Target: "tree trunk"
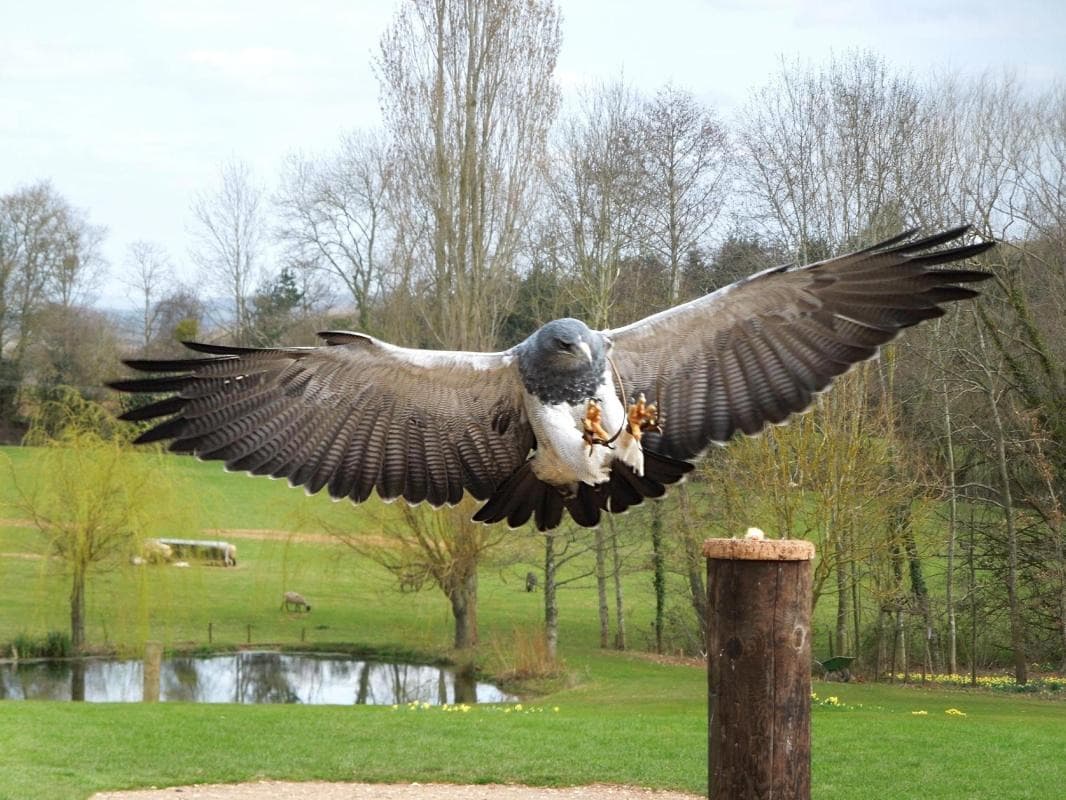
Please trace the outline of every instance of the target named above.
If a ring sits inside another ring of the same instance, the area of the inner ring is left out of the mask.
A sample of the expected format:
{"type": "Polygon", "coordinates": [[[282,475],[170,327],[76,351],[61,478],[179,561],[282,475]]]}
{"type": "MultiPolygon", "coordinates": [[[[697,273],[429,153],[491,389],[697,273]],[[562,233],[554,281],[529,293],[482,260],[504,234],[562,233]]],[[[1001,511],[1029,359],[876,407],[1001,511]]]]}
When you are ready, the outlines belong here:
{"type": "Polygon", "coordinates": [[[909,568],[911,589],[923,621],[925,636],[923,667],[923,673],[935,671],[932,657],[935,632],[932,617],[927,585],[925,581],[921,562],[908,508],[905,526],[903,533],[909,568]]]}
{"type": "Polygon", "coordinates": [[[1017,685],[1025,685],[1027,681],[1027,668],[1023,622],[1018,587],[1018,544],[1014,516],[1013,499],[1006,448],[1006,434],[995,397],[990,388],[988,397],[995,435],[995,447],[1000,488],[1001,504],[1007,536],[1007,585],[1011,646],[1013,653],[1015,677],[1017,685]]]}
{"type": "Polygon", "coordinates": [[[1008,556],[1008,568],[1007,583],[1011,644],[1014,660],[1015,677],[1017,685],[1025,685],[1027,681],[1027,665],[1025,649],[1024,624],[1021,612],[1021,603],[1018,591],[1018,550],[1017,533],[1014,520],[1013,501],[1003,431],[998,418],[998,411],[994,411],[993,415],[996,420],[997,432],[996,448],[999,476],[1001,484],[1002,507],[1007,534],[1008,556]]]}
{"type": "Polygon", "coordinates": [[[654,628],[656,653],[663,654],[663,626],[665,606],[665,561],[663,551],[663,533],[662,504],[654,503],[651,508],[651,529],[653,576],[653,584],[655,595],[655,607],[654,628]]]}
{"type": "Polygon", "coordinates": [[[971,647],[970,668],[970,686],[977,687],[977,613],[975,539],[975,526],[973,516],[974,512],[971,505],[969,525],[968,576],[968,592],[970,599],[970,616],[971,630],[970,643],[971,647]]]}
{"type": "Polygon", "coordinates": [[[708,590],[705,583],[705,560],[703,554],[703,542],[694,535],[695,526],[690,519],[686,487],[682,484],[677,490],[678,502],[682,512],[683,520],[682,530],[687,581],[689,586],[691,603],[697,618],[700,631],[705,631],[708,620],[708,590]]]}
{"type": "Polygon", "coordinates": [[[596,527],[594,531],[595,553],[595,566],[597,586],[600,633],[600,647],[606,650],[609,646],[609,629],[610,625],[605,560],[606,556],[605,551],[606,545],[604,535],[601,527],[596,527]]]}
{"type": "MultiPolygon", "coordinates": [[[[896,644],[893,651],[898,654],[902,666],[903,682],[905,683],[909,682],[909,664],[906,647],[906,634],[904,622],[904,614],[901,609],[896,611],[895,618],[895,638],[896,644]]],[[[893,668],[895,669],[895,656],[893,668]]]]}
{"type": "Polygon", "coordinates": [[[942,379],[942,397],[944,417],[949,496],[949,520],[948,543],[946,559],[945,594],[948,629],[948,672],[953,675],[958,673],[957,654],[957,623],[953,588],[958,521],[958,505],[952,417],[946,375],[942,379]]]}
{"type": "Polygon", "coordinates": [[[853,655],[861,659],[863,655],[860,651],[861,637],[861,609],[857,560],[853,558],[849,565],[849,574],[851,593],[851,604],[853,628],[852,633],[853,655]]]}
{"type": "Polygon", "coordinates": [[[614,586],[616,622],[615,649],[624,651],[626,647],[625,615],[622,582],[622,562],[617,533],[614,525],[613,516],[608,520],[611,528],[611,540],[613,567],[612,576],[614,586]]]}
{"type": "MultiPolygon", "coordinates": [[[[1000,483],[1000,504],[1003,514],[1007,537],[1007,590],[1011,645],[1014,660],[1015,678],[1019,686],[1027,683],[1027,671],[1024,624],[1018,589],[1018,544],[1007,450],[1007,435],[1000,412],[996,392],[997,378],[989,366],[985,364],[986,377],[985,392],[991,414],[998,478],[1000,483]]],[[[982,351],[988,353],[979,321],[977,332],[982,351]]]]}
{"type": "Polygon", "coordinates": [[[455,634],[454,645],[455,649],[464,649],[474,646],[478,643],[477,618],[477,586],[478,582],[476,568],[472,572],[457,580],[455,585],[449,591],[449,599],[451,603],[455,624],[455,634]]]}
{"type": "Polygon", "coordinates": [[[834,636],[835,637],[835,655],[845,655],[849,653],[847,637],[850,601],[847,583],[845,545],[841,531],[837,530],[834,537],[834,548],[836,559],[836,566],[835,570],[836,582],[837,606],[834,636]]]}
{"type": "Polygon", "coordinates": [[[875,680],[879,681],[883,679],[884,671],[884,665],[886,658],[886,647],[884,639],[884,620],[886,612],[882,607],[878,612],[876,632],[876,639],[875,662],[874,670],[875,680]]]}
{"type": "Polygon", "coordinates": [[[70,618],[72,651],[77,654],[82,651],[85,641],[85,572],[81,565],[74,563],[70,599],[70,618]]]}
{"type": "Polygon", "coordinates": [[[896,538],[892,548],[892,566],[895,585],[893,639],[890,667],[893,682],[898,668],[901,663],[905,682],[908,678],[905,633],[903,618],[904,588],[903,565],[903,556],[902,547],[898,540],[899,528],[897,524],[893,532],[896,538]]]}
{"type": "Polygon", "coordinates": [[[545,610],[545,637],[547,654],[550,661],[555,662],[557,655],[558,631],[558,607],[557,603],[555,540],[553,534],[547,534],[545,538],[544,598],[545,610]]]}

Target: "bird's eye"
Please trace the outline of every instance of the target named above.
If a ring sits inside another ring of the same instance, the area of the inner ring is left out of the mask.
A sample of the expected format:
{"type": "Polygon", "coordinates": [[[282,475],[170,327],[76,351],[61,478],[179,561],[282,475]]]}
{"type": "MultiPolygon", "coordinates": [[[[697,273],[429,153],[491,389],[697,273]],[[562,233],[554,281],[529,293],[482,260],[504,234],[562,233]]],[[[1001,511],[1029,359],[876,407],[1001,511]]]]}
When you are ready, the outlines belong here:
{"type": "Polygon", "coordinates": [[[570,350],[570,344],[566,341],[560,338],[555,338],[555,344],[558,350],[570,350]]]}

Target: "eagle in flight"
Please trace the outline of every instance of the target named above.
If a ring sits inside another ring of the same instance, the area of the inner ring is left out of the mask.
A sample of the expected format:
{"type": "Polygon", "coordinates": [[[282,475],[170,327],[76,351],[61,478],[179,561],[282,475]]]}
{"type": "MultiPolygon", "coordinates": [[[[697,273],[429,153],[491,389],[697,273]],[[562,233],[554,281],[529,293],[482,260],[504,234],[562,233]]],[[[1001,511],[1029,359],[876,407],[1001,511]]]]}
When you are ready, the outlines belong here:
{"type": "Polygon", "coordinates": [[[386,501],[402,497],[410,504],[455,505],[468,492],[482,503],[474,519],[518,527],[533,519],[538,530],[548,531],[560,525],[564,509],[582,526],[597,526],[603,512],[622,512],[681,480],[711,443],[726,443],[738,430],[750,436],[811,406],[813,398],[853,364],[872,357],[902,329],[944,314],[943,304],[979,294],[961,285],[989,279],[988,272],[937,266],[975,256],[995,244],[991,240],[959,245],[965,226],[921,239],[909,232],[851,254],[800,267],[782,266],[765,270],[705,296],[613,330],[593,331],[577,319],[552,320],[510,349],[495,353],[422,350],[396,346],[359,333],[335,331],[320,334],[325,346],[253,348],[187,342],[186,347],[206,357],[172,360],[128,360],[127,366],[156,376],[112,382],[120,392],[169,393],[169,397],[126,412],[122,420],[163,420],[142,434],[137,443],[170,440],[169,450],[225,462],[227,469],[288,479],[291,485],[362,503],[375,491],[386,501]]]}

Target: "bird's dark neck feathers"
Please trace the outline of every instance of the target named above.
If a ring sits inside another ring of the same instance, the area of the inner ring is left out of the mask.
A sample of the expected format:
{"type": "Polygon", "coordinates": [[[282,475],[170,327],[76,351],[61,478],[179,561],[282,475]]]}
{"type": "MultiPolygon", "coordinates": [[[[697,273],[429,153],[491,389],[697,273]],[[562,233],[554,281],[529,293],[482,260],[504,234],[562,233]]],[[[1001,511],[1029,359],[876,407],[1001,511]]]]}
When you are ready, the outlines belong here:
{"type": "Polygon", "coordinates": [[[555,371],[531,358],[524,358],[520,355],[518,359],[519,369],[525,388],[544,404],[567,403],[573,405],[584,403],[590,398],[597,397],[603,385],[603,379],[606,363],[603,357],[596,359],[579,370],[555,371]]]}

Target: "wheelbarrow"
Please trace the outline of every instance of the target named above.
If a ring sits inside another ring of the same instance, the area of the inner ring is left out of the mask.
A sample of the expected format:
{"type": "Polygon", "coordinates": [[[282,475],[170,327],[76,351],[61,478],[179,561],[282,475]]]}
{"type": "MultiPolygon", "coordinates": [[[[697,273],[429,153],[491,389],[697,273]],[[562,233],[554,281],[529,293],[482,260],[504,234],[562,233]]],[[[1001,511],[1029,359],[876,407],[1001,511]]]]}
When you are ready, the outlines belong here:
{"type": "Polygon", "coordinates": [[[851,677],[850,668],[851,663],[855,660],[855,656],[835,656],[829,658],[824,661],[815,661],[823,670],[825,680],[838,680],[842,682],[849,682],[851,677]]]}

